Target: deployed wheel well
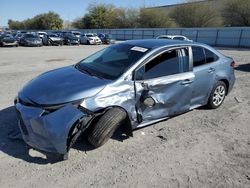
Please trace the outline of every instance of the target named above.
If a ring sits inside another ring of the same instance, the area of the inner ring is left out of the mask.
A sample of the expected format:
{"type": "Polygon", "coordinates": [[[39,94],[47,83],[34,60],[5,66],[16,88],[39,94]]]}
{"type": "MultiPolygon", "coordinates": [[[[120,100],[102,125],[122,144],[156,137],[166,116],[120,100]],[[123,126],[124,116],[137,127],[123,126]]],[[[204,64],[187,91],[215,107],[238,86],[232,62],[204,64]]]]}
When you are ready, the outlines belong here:
{"type": "Polygon", "coordinates": [[[224,82],[226,85],[226,96],[228,94],[229,82],[227,79],[220,79],[222,80],[218,80],[224,82]]]}

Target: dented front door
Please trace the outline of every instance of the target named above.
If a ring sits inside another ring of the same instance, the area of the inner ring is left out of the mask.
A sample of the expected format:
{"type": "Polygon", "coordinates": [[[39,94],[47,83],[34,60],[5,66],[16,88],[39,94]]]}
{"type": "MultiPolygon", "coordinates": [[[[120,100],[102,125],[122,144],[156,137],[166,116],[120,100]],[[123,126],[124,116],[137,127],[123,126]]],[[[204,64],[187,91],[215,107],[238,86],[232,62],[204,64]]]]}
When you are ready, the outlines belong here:
{"type": "Polygon", "coordinates": [[[150,80],[138,81],[135,82],[136,94],[136,106],[138,115],[141,122],[146,122],[173,115],[187,111],[190,107],[190,101],[192,92],[190,86],[191,83],[193,82],[194,76],[192,72],[187,73],[183,73],[179,75],[169,76],[163,78],[159,78],[150,80]]]}

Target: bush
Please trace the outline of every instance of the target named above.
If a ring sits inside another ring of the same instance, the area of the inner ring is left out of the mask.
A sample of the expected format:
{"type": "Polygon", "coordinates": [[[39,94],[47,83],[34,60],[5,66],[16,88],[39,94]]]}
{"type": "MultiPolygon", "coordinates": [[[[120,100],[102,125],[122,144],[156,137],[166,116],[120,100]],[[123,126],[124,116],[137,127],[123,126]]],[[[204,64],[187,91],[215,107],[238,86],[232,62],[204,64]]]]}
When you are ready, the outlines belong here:
{"type": "Polygon", "coordinates": [[[47,12],[49,13],[41,14],[40,14],[30,19],[27,19],[23,21],[19,22],[20,21],[9,20],[8,23],[10,29],[33,29],[44,30],[42,29],[52,30],[61,29],[63,26],[63,21],[58,14],[57,14],[53,12],[47,12]]]}

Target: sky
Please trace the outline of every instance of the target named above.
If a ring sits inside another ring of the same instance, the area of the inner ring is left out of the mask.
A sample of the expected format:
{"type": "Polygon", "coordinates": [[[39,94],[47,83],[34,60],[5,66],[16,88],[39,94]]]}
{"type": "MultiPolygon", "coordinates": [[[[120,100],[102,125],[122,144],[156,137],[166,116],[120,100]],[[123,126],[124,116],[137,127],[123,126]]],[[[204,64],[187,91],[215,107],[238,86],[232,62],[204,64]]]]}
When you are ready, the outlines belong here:
{"type": "Polygon", "coordinates": [[[49,11],[53,11],[59,14],[63,20],[73,21],[75,19],[84,15],[87,11],[89,4],[100,4],[98,3],[112,4],[118,7],[136,8],[140,7],[144,7],[144,3],[146,7],[167,5],[179,3],[183,2],[183,0],[0,0],[0,26],[7,26],[8,20],[9,19],[21,21],[28,18],[31,18],[38,14],[45,13],[49,11]]]}

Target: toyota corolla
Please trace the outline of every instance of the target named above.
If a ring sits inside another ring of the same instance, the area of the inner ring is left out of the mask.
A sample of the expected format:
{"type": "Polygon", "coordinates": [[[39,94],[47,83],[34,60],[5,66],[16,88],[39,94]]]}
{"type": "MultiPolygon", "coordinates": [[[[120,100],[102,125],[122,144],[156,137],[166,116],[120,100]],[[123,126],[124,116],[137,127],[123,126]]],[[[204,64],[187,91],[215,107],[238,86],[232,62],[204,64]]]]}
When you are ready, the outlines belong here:
{"type": "Polygon", "coordinates": [[[15,100],[15,104],[20,128],[24,141],[33,148],[59,154],[66,160],[70,148],[83,132],[87,133],[88,140],[93,146],[98,147],[106,143],[118,127],[122,128],[129,137],[134,129],[142,127],[161,121],[204,105],[213,109],[218,108],[223,102],[226,96],[231,90],[235,81],[234,70],[235,60],[223,55],[211,47],[203,44],[185,41],[154,39],[148,40],[140,40],[128,41],[110,46],[84,59],[77,64],[61,68],[44,73],[32,80],[23,87],[15,100]]]}

